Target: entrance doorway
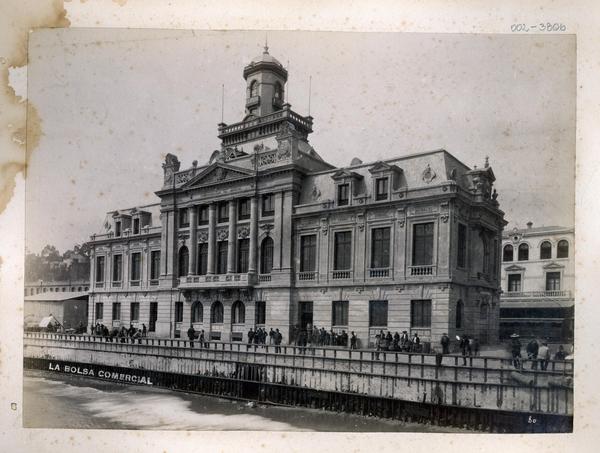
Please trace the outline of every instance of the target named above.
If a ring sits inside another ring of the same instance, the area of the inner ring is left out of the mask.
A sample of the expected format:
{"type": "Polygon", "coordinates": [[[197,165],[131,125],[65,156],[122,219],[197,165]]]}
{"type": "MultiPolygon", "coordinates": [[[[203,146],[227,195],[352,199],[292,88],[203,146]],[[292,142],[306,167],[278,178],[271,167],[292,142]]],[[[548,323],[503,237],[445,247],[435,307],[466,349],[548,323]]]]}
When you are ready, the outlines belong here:
{"type": "Polygon", "coordinates": [[[299,311],[300,329],[305,330],[309,324],[311,327],[313,323],[313,302],[299,302],[299,311]]]}
{"type": "Polygon", "coordinates": [[[158,303],[156,302],[151,302],[150,304],[149,325],[149,332],[155,332],[156,328],[157,314],[157,307],[158,303]]]}

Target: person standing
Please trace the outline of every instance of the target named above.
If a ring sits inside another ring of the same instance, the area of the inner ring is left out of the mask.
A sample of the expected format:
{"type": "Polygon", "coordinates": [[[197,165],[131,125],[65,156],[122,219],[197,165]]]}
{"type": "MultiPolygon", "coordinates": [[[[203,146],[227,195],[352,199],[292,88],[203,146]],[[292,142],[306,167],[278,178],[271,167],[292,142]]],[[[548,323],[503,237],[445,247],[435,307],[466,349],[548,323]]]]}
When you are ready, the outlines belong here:
{"type": "Polygon", "coordinates": [[[147,329],[145,325],[146,324],[142,324],[142,337],[146,337],[147,335],[147,329]]]}
{"type": "Polygon", "coordinates": [[[544,371],[547,370],[547,366],[550,358],[550,354],[549,349],[547,343],[547,341],[543,341],[541,346],[539,347],[538,352],[538,359],[540,363],[540,369],[544,371]]]}
{"type": "Polygon", "coordinates": [[[510,336],[511,340],[511,350],[513,361],[513,366],[518,369],[522,368],[521,367],[521,343],[519,339],[519,334],[514,333],[510,336]]]}
{"type": "Polygon", "coordinates": [[[469,353],[469,343],[468,336],[464,334],[463,335],[460,340],[459,347],[460,347],[463,358],[463,366],[467,366],[467,360],[466,358],[469,353]]]}
{"type": "Polygon", "coordinates": [[[190,347],[192,348],[194,347],[195,331],[193,325],[190,325],[190,327],[187,332],[188,338],[190,342],[190,347]]]}
{"type": "Polygon", "coordinates": [[[532,361],[531,366],[532,371],[537,369],[537,359],[539,347],[539,345],[535,339],[534,337],[527,345],[526,350],[528,358],[532,361]]]}
{"type": "Polygon", "coordinates": [[[350,349],[357,349],[357,339],[356,335],[354,331],[351,332],[350,341],[350,349]]]}
{"type": "Polygon", "coordinates": [[[273,334],[273,339],[275,343],[275,353],[280,353],[281,351],[282,334],[280,332],[278,328],[277,328],[273,334]]]}
{"type": "Polygon", "coordinates": [[[441,338],[442,354],[449,354],[449,345],[450,341],[448,336],[447,333],[443,333],[442,337],[441,338]]]}

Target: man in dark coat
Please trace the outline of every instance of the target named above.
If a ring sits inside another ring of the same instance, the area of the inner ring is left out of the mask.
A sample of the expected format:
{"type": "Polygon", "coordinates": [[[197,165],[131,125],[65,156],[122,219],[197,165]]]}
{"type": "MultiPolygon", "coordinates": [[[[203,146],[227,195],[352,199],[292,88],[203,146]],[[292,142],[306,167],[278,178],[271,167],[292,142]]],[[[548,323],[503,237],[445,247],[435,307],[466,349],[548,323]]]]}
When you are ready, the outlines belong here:
{"type": "Polygon", "coordinates": [[[535,339],[532,339],[527,345],[526,349],[528,358],[532,361],[531,368],[532,369],[537,369],[537,358],[539,347],[539,345],[535,339]]]}
{"type": "Polygon", "coordinates": [[[449,354],[449,345],[450,341],[448,335],[445,333],[444,332],[441,338],[442,354],[449,354]]]}
{"type": "Polygon", "coordinates": [[[467,355],[470,355],[469,339],[467,335],[463,335],[460,340],[459,347],[460,347],[463,358],[463,365],[465,366],[467,365],[467,361],[466,359],[467,355]]]}
{"type": "Polygon", "coordinates": [[[190,325],[190,327],[187,332],[188,338],[190,342],[190,347],[193,348],[194,341],[195,337],[195,331],[193,325],[190,325]]]}
{"type": "Polygon", "coordinates": [[[252,328],[250,328],[247,334],[248,340],[248,344],[252,344],[255,333],[252,328]]]}
{"type": "Polygon", "coordinates": [[[350,341],[350,349],[357,349],[357,338],[354,331],[351,332],[350,341]]]}
{"type": "Polygon", "coordinates": [[[281,351],[281,347],[280,347],[282,340],[283,337],[278,328],[274,331],[273,335],[273,339],[275,343],[275,351],[276,353],[280,353],[281,351]]]}
{"type": "Polygon", "coordinates": [[[511,340],[511,351],[513,359],[513,363],[514,367],[518,369],[521,368],[521,343],[519,339],[519,334],[514,333],[510,336],[511,340]]]}

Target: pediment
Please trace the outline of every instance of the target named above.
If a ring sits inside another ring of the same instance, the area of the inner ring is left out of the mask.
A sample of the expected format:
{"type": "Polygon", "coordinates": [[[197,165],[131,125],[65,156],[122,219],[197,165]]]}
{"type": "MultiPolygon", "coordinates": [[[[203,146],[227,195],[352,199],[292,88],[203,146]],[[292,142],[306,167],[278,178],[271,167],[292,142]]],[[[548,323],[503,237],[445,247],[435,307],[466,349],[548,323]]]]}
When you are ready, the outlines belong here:
{"type": "Polygon", "coordinates": [[[542,267],[546,270],[551,269],[549,270],[556,269],[563,269],[564,267],[564,266],[554,262],[552,262],[542,267]]]}
{"type": "Polygon", "coordinates": [[[359,174],[355,172],[350,171],[346,169],[342,169],[337,171],[331,176],[333,180],[350,179],[363,179],[362,175],[359,174]]]}
{"type": "Polygon", "coordinates": [[[525,269],[524,267],[516,265],[513,264],[505,268],[505,271],[511,272],[520,271],[524,271],[525,269]]]}
{"type": "Polygon", "coordinates": [[[196,186],[211,184],[218,184],[230,181],[245,179],[254,176],[254,172],[250,170],[222,163],[223,162],[216,162],[206,168],[196,176],[192,178],[182,186],[186,188],[196,186]]]}
{"type": "Polygon", "coordinates": [[[377,161],[370,169],[369,167],[369,172],[373,174],[376,173],[391,172],[395,172],[399,173],[403,171],[402,170],[401,168],[395,165],[391,165],[387,163],[382,161],[377,161]]]}

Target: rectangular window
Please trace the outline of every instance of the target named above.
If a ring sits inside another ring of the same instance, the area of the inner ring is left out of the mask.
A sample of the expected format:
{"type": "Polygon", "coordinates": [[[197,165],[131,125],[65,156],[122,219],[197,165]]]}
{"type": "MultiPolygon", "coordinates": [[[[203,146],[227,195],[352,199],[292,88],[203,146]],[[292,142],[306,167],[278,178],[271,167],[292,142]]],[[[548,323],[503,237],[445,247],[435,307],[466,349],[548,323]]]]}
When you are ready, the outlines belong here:
{"type": "Polygon", "coordinates": [[[158,303],[156,302],[151,302],[150,305],[149,316],[149,320],[148,331],[151,332],[155,332],[156,328],[157,316],[157,309],[158,303]]]}
{"type": "Polygon", "coordinates": [[[199,244],[198,251],[199,256],[198,259],[198,275],[206,275],[208,270],[208,243],[203,243],[199,244]]]}
{"type": "Polygon", "coordinates": [[[151,260],[150,279],[153,280],[158,280],[160,273],[160,251],[158,250],[153,250],[155,251],[151,251],[151,260]]]}
{"type": "Polygon", "coordinates": [[[95,308],[95,316],[96,320],[102,320],[103,318],[103,312],[104,310],[103,303],[96,303],[95,308]]]}
{"type": "Polygon", "coordinates": [[[139,312],[140,306],[139,302],[132,302],[130,305],[130,318],[131,322],[138,322],[139,320],[139,312]]]}
{"type": "Polygon", "coordinates": [[[266,302],[264,301],[256,301],[255,304],[255,324],[258,325],[264,325],[266,322],[266,302]]]}
{"type": "Polygon", "coordinates": [[[218,219],[219,223],[228,222],[229,220],[229,213],[228,202],[220,202],[218,205],[218,219]]]}
{"type": "Polygon", "coordinates": [[[560,280],[561,276],[560,272],[547,272],[546,275],[546,291],[556,291],[560,290],[560,280]]]}
{"type": "Polygon", "coordinates": [[[376,200],[380,201],[381,200],[387,200],[388,198],[388,180],[387,176],[382,178],[378,178],[377,177],[375,186],[376,192],[376,200]]]}
{"type": "Polygon", "coordinates": [[[250,201],[247,197],[242,199],[238,200],[238,219],[241,220],[249,219],[250,217],[250,201]]]}
{"type": "Polygon", "coordinates": [[[113,282],[121,282],[122,278],[122,260],[123,256],[120,254],[113,256],[113,274],[112,278],[113,282]]]}
{"type": "Polygon", "coordinates": [[[114,302],[112,305],[112,319],[115,320],[120,320],[121,318],[121,303],[119,302],[114,302]]]}
{"type": "Polygon", "coordinates": [[[373,300],[369,302],[369,327],[387,327],[388,319],[388,300],[373,300]]]}
{"type": "Polygon", "coordinates": [[[349,185],[350,184],[347,183],[343,184],[339,184],[338,187],[338,206],[344,206],[349,204],[349,185]]]}
{"type": "Polygon", "coordinates": [[[238,273],[248,273],[249,253],[249,239],[240,239],[238,242],[238,273]]]}
{"type": "Polygon", "coordinates": [[[185,227],[189,227],[189,213],[187,208],[181,208],[179,212],[179,227],[183,228],[185,227]]]}
{"type": "Polygon", "coordinates": [[[198,222],[199,225],[208,225],[209,221],[209,207],[207,206],[201,206],[197,209],[199,209],[198,222]]]}
{"type": "Polygon", "coordinates": [[[121,235],[121,221],[116,221],[115,224],[115,235],[116,237],[120,237],[121,235]]]}
{"type": "Polygon", "coordinates": [[[332,301],[332,326],[337,326],[341,327],[343,326],[348,327],[348,315],[349,301],[332,301]]]}
{"type": "Polygon", "coordinates": [[[427,265],[433,265],[433,245],[434,241],[433,235],[434,225],[433,221],[428,223],[416,224],[413,227],[413,244],[412,261],[414,266],[427,265]]]}
{"type": "Polygon", "coordinates": [[[457,257],[457,267],[461,268],[465,268],[466,266],[467,238],[467,227],[463,224],[458,224],[458,234],[457,257]]]}
{"type": "Polygon", "coordinates": [[[511,292],[520,292],[521,290],[521,274],[508,274],[508,291],[511,292]]]}
{"type": "Polygon", "coordinates": [[[227,274],[227,257],[228,241],[222,241],[217,243],[218,244],[217,265],[217,274],[227,274]]]}
{"type": "Polygon", "coordinates": [[[383,228],[376,228],[372,229],[371,236],[372,241],[371,244],[371,268],[377,269],[378,268],[388,268],[390,265],[390,227],[385,227],[383,228]]]}
{"type": "Polygon", "coordinates": [[[181,323],[183,320],[183,302],[175,302],[175,322],[181,323]]]}
{"type": "Polygon", "coordinates": [[[351,270],[351,259],[352,255],[351,250],[351,232],[339,232],[335,233],[334,246],[334,270],[351,270]]]}
{"type": "Polygon", "coordinates": [[[316,235],[311,235],[301,236],[300,255],[300,272],[312,272],[316,271],[316,235]]]}
{"type": "Polygon", "coordinates": [[[266,194],[262,196],[262,216],[273,216],[274,214],[274,203],[273,194],[266,194]]]}
{"type": "Polygon", "coordinates": [[[139,234],[140,232],[140,220],[139,218],[135,218],[134,220],[133,218],[133,234],[139,234]]]}
{"type": "Polygon", "coordinates": [[[105,268],[105,256],[98,256],[96,257],[96,261],[95,278],[96,282],[104,282],[105,278],[104,276],[105,268]]]}
{"type": "Polygon", "coordinates": [[[431,327],[431,300],[411,300],[411,327],[431,327]]]}
{"type": "Polygon", "coordinates": [[[134,282],[139,282],[139,281],[141,277],[141,253],[137,252],[131,254],[131,281],[134,282]]]}

